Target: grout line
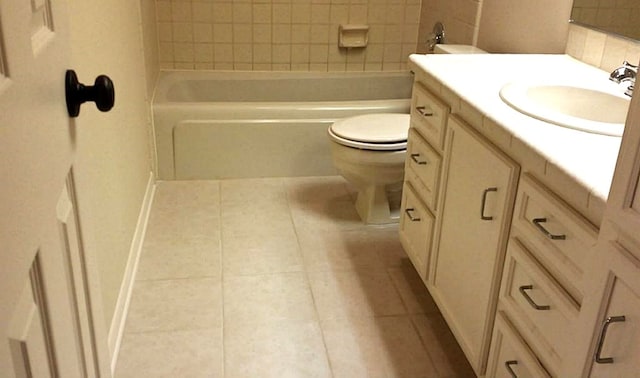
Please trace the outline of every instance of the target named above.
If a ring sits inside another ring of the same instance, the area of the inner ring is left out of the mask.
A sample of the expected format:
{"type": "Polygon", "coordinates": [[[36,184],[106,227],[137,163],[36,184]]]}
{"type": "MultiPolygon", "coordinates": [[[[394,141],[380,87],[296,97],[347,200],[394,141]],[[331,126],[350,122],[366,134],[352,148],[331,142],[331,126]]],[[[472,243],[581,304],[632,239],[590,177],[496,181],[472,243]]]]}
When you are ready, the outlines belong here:
{"type": "Polygon", "coordinates": [[[291,210],[290,199],[286,181],[283,180],[286,202],[289,210],[289,214],[293,227],[298,247],[298,251],[302,264],[302,271],[310,293],[318,326],[319,327],[327,365],[333,378],[334,375],[334,369],[331,363],[331,360],[329,356],[329,352],[325,338],[325,335],[317,305],[316,300],[309,277],[309,273],[303,256],[298,229],[293,218],[293,213],[291,210]]]}

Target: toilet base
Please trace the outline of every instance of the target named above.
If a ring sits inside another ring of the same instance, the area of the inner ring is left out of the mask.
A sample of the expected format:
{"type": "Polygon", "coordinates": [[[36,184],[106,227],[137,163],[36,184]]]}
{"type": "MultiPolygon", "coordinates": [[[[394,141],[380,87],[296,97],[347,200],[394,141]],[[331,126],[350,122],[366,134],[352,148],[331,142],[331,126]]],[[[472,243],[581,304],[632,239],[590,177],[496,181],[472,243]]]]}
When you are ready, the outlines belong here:
{"type": "Polygon", "coordinates": [[[377,185],[379,186],[369,186],[358,192],[357,198],[355,204],[356,210],[363,222],[367,224],[391,224],[399,222],[399,209],[401,194],[401,189],[377,185]]]}

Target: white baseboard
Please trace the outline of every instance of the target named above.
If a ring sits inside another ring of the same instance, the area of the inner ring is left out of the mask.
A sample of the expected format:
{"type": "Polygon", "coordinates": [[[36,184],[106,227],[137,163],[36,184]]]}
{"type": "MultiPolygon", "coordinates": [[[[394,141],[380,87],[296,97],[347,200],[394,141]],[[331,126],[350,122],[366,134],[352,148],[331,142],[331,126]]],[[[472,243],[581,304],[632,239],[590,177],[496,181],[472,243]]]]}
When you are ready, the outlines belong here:
{"type": "Polygon", "coordinates": [[[142,249],[152,203],[155,192],[155,175],[151,172],[136,226],[136,228],[131,245],[129,255],[117,301],[108,336],[108,344],[111,357],[111,366],[112,374],[115,374],[115,370],[125,325],[139,260],[142,249]]]}

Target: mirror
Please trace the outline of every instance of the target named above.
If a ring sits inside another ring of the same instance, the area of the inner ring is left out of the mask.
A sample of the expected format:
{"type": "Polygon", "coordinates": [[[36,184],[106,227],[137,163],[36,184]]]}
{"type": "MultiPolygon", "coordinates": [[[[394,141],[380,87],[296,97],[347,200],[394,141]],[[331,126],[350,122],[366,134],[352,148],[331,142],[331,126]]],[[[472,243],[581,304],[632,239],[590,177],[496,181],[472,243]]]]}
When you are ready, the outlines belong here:
{"type": "Polygon", "coordinates": [[[607,32],[617,34],[631,39],[640,40],[640,1],[630,0],[626,1],[614,0],[574,0],[571,16],[571,21],[580,24],[607,32]]]}

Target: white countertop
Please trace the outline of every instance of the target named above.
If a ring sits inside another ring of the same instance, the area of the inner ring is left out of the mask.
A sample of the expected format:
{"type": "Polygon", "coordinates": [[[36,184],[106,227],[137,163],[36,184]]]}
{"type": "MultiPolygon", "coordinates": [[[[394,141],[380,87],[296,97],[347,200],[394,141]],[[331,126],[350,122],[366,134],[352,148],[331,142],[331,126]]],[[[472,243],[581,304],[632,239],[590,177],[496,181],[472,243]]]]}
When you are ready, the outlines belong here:
{"type": "Polygon", "coordinates": [[[455,55],[419,55],[415,54],[410,56],[410,61],[416,66],[434,77],[465,101],[480,111],[483,115],[500,125],[514,137],[527,144],[549,162],[557,166],[585,187],[594,195],[605,200],[608,196],[621,140],[620,137],[605,136],[553,125],[522,114],[503,102],[498,95],[501,87],[507,83],[521,81],[583,86],[622,92],[622,87],[608,80],[608,73],[581,62],[566,55],[483,54],[455,55]]]}

